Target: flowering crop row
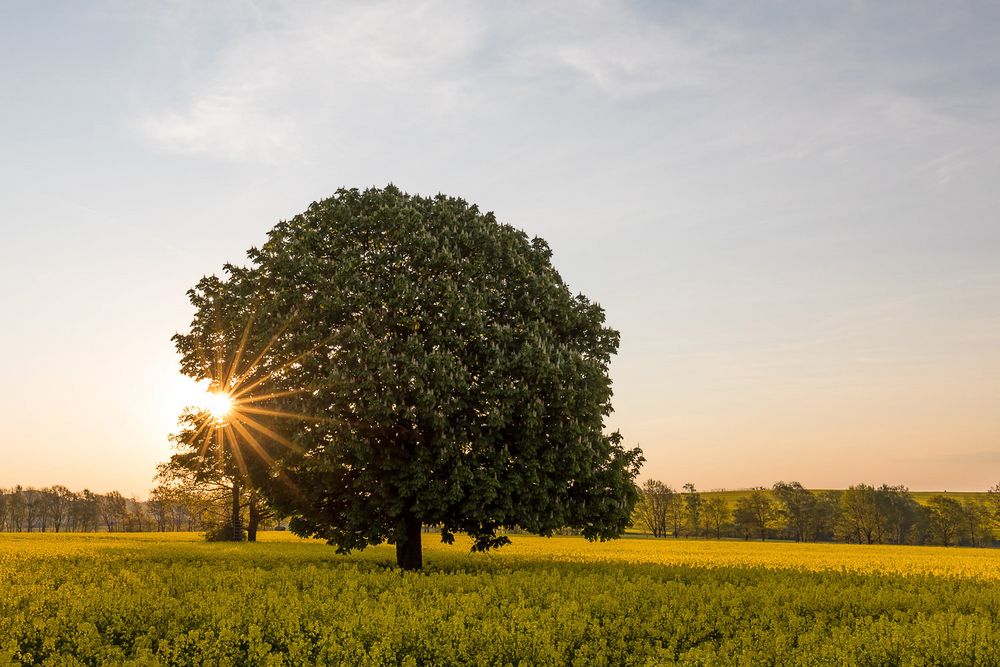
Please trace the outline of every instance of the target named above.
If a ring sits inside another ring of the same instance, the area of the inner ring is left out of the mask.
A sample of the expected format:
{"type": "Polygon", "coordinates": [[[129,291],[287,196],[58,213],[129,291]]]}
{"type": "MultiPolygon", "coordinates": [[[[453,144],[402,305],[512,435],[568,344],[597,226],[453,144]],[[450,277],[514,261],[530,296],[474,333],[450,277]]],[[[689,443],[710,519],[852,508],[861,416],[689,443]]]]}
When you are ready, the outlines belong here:
{"type": "Polygon", "coordinates": [[[283,665],[318,664],[371,665],[462,664],[532,665],[897,664],[1000,664],[1000,553],[984,550],[627,539],[591,545],[578,538],[515,537],[513,546],[491,554],[467,554],[462,546],[427,545],[425,573],[401,573],[391,568],[392,550],[383,547],[343,558],[322,544],[275,535],[262,544],[205,544],[192,534],[166,536],[0,535],[0,664],[283,665]]]}

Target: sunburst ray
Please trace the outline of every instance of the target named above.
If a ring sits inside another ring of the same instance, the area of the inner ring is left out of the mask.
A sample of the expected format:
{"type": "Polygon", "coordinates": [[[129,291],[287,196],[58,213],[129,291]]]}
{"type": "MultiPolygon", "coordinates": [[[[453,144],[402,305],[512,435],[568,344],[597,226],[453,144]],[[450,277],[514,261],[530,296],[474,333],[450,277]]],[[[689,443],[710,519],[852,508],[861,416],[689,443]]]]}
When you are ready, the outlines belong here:
{"type": "Polygon", "coordinates": [[[293,311],[286,319],[253,360],[236,378],[232,380],[232,386],[238,387],[250,376],[273,346],[298,316],[297,311],[293,311]]]}
{"type": "Polygon", "coordinates": [[[314,416],[272,409],[246,406],[239,406],[236,411],[241,414],[254,414],[264,416],[269,416],[307,421],[311,421],[342,424],[342,421],[327,417],[314,416]]]}
{"type": "Polygon", "coordinates": [[[231,425],[267,465],[272,467],[276,465],[275,461],[266,450],[256,437],[238,420],[232,420],[231,425]]]}
{"type": "Polygon", "coordinates": [[[223,338],[222,321],[220,312],[216,311],[216,321],[215,334],[219,342],[214,346],[215,358],[215,370],[212,376],[213,381],[218,382],[223,375],[224,361],[224,354],[221,342],[223,338]]]}
{"type": "Polygon", "coordinates": [[[298,453],[303,453],[303,448],[289,439],[248,416],[242,413],[236,413],[234,418],[246,425],[292,450],[298,453]]]}
{"type": "Polygon", "coordinates": [[[296,389],[277,391],[259,395],[254,395],[248,398],[239,398],[234,402],[238,406],[257,403],[265,401],[317,391],[317,389],[307,388],[296,389]]]}
{"type": "Polygon", "coordinates": [[[275,359],[274,348],[286,333],[302,317],[297,309],[292,310],[260,349],[251,356],[251,339],[260,314],[260,305],[254,303],[241,330],[224,331],[221,307],[216,313],[214,331],[201,330],[201,335],[193,335],[195,352],[210,386],[209,391],[226,399],[224,408],[208,409],[191,418],[192,427],[184,439],[197,449],[199,458],[204,459],[212,448],[216,464],[222,465],[227,452],[244,477],[248,476],[248,455],[256,455],[278,477],[295,489],[294,483],[280,467],[265,445],[268,440],[300,454],[304,449],[276,427],[259,417],[342,424],[340,420],[289,411],[269,402],[319,391],[317,387],[285,388],[277,381],[283,372],[324,349],[335,334],[284,361],[275,359]]]}
{"type": "Polygon", "coordinates": [[[204,460],[205,457],[211,445],[213,437],[213,433],[212,430],[207,430],[203,441],[201,445],[198,450],[198,455],[200,460],[204,460]]]}
{"type": "Polygon", "coordinates": [[[221,383],[224,389],[228,390],[234,374],[242,359],[246,346],[257,312],[257,308],[255,306],[250,313],[236,350],[227,370],[225,380],[221,383]]]}
{"type": "Polygon", "coordinates": [[[216,443],[215,450],[216,463],[220,465],[223,461],[224,447],[223,428],[215,428],[214,431],[216,443]]]}
{"type": "Polygon", "coordinates": [[[242,451],[236,438],[232,431],[231,423],[227,423],[225,426],[219,429],[224,433],[224,437],[229,441],[231,451],[239,469],[245,478],[249,478],[249,472],[245,461],[243,457],[242,451]]]}
{"type": "Polygon", "coordinates": [[[208,357],[202,344],[200,335],[193,335],[196,354],[197,354],[202,365],[202,375],[208,378],[212,378],[212,365],[208,358],[208,357]]]}
{"type": "Polygon", "coordinates": [[[272,378],[278,373],[290,367],[322,349],[326,341],[324,341],[311,348],[299,354],[275,368],[270,370],[263,376],[243,387],[239,387],[234,390],[232,394],[233,398],[237,399],[251,391],[265,382],[272,378]]]}

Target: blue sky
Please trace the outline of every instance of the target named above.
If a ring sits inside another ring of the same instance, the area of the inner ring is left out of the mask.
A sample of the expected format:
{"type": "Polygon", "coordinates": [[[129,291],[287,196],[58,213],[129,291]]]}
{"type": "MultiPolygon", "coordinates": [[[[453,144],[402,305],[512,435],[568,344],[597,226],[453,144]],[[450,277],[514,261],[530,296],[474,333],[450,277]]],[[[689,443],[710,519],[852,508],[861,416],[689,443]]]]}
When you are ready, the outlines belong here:
{"type": "Polygon", "coordinates": [[[0,245],[0,345],[6,352],[1,385],[0,485],[55,483],[144,494],[156,463],[170,454],[166,438],[182,393],[169,336],[190,320],[184,290],[262,240],[268,228],[342,186],[397,185],[410,192],[457,194],[551,243],[557,267],[572,287],[602,302],[623,343],[613,368],[617,410],[611,424],[647,451],[646,475],[707,488],[746,486],[788,478],[827,488],[861,481],[903,483],[919,489],[983,489],[1000,479],[1000,44],[1000,9],[992,3],[377,3],[16,2],[5,5],[0,26],[0,179],[5,212],[0,245]]]}

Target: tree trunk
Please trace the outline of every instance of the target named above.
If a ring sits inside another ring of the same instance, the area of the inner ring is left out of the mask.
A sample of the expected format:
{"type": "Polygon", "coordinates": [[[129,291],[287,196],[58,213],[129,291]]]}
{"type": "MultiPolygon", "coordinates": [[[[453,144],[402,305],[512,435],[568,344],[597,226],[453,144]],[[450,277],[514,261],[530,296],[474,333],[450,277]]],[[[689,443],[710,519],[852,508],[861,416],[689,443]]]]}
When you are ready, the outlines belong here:
{"type": "Polygon", "coordinates": [[[418,518],[408,514],[403,518],[404,528],[402,534],[396,536],[396,553],[397,565],[400,569],[413,571],[422,569],[422,556],[421,533],[422,521],[418,518]]]}
{"type": "Polygon", "coordinates": [[[249,506],[249,518],[247,530],[247,542],[256,542],[258,528],[260,520],[260,514],[259,503],[255,491],[251,491],[249,506]]]}
{"type": "Polygon", "coordinates": [[[232,516],[231,518],[233,531],[232,540],[238,542],[243,540],[243,531],[241,514],[240,495],[240,486],[238,482],[234,480],[232,488],[232,516]]]}

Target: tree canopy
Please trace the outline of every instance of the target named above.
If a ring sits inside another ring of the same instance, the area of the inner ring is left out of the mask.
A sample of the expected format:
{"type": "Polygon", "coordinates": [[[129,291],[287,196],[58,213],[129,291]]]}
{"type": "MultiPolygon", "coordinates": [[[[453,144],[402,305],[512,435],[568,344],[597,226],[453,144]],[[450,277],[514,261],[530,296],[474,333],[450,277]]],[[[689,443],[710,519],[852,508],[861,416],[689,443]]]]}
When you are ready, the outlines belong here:
{"type": "Polygon", "coordinates": [[[550,247],[458,198],[412,196],[390,186],[362,191],[344,189],[273,228],[264,246],[249,250],[250,267],[226,266],[224,276],[204,278],[189,294],[196,311],[189,333],[175,336],[184,372],[196,378],[211,378],[218,391],[231,393],[237,403],[231,421],[221,427],[250,479],[281,509],[295,516],[290,527],[300,534],[321,537],[345,552],[386,541],[396,544],[398,565],[412,569],[421,567],[420,530],[424,524],[439,525],[445,542],[461,531],[472,537],[475,551],[506,544],[504,529],[519,528],[544,535],[564,527],[578,528],[589,539],[613,539],[627,527],[638,494],[634,479],[643,460],[640,449],[624,447],[620,433],[606,433],[605,420],[612,411],[608,365],[619,344],[619,333],[605,325],[604,309],[581,295],[574,296],[552,265],[550,247]]]}

